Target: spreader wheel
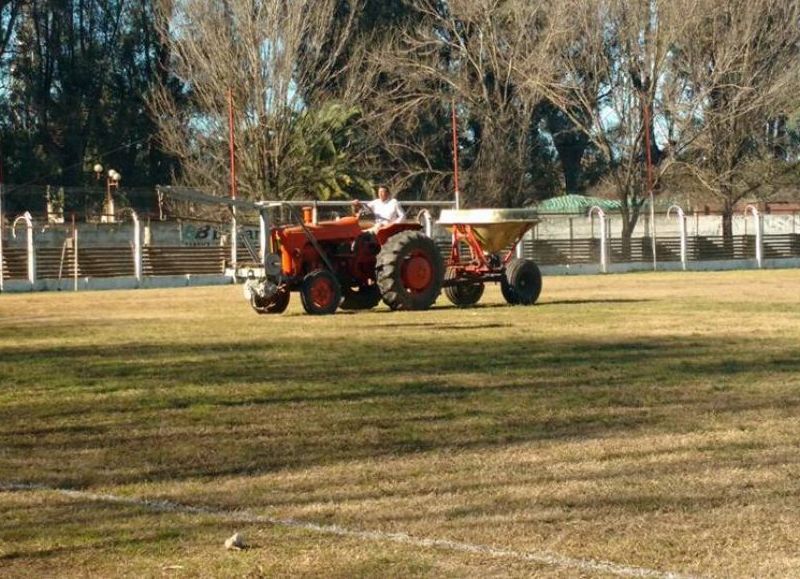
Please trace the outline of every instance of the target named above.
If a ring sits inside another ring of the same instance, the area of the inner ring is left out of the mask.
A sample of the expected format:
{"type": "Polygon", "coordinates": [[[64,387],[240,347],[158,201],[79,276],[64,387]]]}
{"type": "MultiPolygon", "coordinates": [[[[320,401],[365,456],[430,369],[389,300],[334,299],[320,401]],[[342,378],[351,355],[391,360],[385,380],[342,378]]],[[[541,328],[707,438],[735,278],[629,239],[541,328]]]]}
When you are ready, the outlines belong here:
{"type": "Polygon", "coordinates": [[[261,298],[256,293],[251,293],[250,299],[250,303],[253,309],[259,314],[278,314],[282,313],[287,309],[290,299],[290,293],[285,290],[279,290],[274,296],[268,299],[261,298]]]}
{"type": "Polygon", "coordinates": [[[341,300],[341,291],[339,283],[333,274],[326,270],[316,270],[305,276],[300,292],[302,305],[307,313],[314,315],[324,315],[333,314],[336,310],[341,300]]]}
{"type": "MultiPolygon", "coordinates": [[[[482,281],[474,283],[467,283],[445,287],[444,290],[445,296],[455,305],[459,307],[469,307],[475,305],[480,299],[484,293],[485,285],[482,281]]],[[[457,269],[453,267],[448,267],[445,273],[445,280],[452,280],[457,278],[457,269]]]]}
{"type": "Polygon", "coordinates": [[[533,305],[537,300],[542,290],[542,277],[539,269],[535,262],[525,259],[513,259],[508,264],[501,280],[501,291],[508,304],[515,305],[533,305]]]}
{"type": "Polygon", "coordinates": [[[366,286],[344,287],[342,291],[344,297],[340,305],[341,310],[364,310],[371,309],[378,305],[381,299],[381,295],[377,285],[364,285],[366,286]]]}
{"type": "Polygon", "coordinates": [[[393,310],[424,310],[431,307],[441,292],[444,268],[443,260],[433,240],[417,231],[403,231],[391,237],[383,246],[378,256],[376,268],[378,284],[383,301],[393,310]]]}

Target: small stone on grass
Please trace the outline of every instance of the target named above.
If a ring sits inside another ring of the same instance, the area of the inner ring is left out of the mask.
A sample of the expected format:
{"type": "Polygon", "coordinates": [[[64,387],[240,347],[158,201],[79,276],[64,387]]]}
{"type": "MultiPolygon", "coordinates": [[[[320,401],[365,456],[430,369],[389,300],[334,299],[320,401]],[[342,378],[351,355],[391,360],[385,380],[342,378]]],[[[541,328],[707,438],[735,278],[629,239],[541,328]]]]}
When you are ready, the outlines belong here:
{"type": "Polygon", "coordinates": [[[243,536],[239,533],[235,533],[225,541],[225,548],[229,550],[243,550],[248,547],[243,536]]]}

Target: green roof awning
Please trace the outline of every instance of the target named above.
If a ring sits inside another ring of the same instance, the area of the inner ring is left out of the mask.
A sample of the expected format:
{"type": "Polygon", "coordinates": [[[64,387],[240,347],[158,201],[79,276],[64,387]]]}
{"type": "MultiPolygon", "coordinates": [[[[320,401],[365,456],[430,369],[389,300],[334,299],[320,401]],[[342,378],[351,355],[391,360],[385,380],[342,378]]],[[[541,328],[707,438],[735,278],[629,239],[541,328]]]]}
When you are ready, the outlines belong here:
{"type": "Polygon", "coordinates": [[[613,212],[620,211],[621,207],[621,203],[615,200],[571,194],[551,198],[540,202],[536,207],[539,212],[545,214],[550,213],[573,214],[585,214],[592,206],[598,206],[606,212],[613,212]]]}

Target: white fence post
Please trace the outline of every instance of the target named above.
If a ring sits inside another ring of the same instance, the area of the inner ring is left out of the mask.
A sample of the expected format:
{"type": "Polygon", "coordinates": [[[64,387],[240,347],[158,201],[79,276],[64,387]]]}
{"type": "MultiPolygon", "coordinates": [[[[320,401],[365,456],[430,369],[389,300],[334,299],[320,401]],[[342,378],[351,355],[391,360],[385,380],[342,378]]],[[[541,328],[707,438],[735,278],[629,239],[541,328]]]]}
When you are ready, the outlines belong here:
{"type": "Polygon", "coordinates": [[[675,210],[677,218],[679,222],[680,236],[680,257],[683,271],[687,270],[687,243],[686,220],[685,214],[681,207],[677,205],[672,205],[667,212],[667,219],[673,210],[675,210]]]}
{"type": "Polygon", "coordinates": [[[761,214],[756,207],[752,205],[748,205],[745,209],[745,214],[749,211],[753,216],[755,228],[756,246],[756,258],[757,266],[760,270],[763,266],[763,222],[761,214]]]}
{"type": "Polygon", "coordinates": [[[268,234],[269,226],[267,213],[268,209],[264,208],[261,208],[259,214],[259,244],[261,255],[262,264],[266,269],[266,262],[269,251],[268,242],[268,234]]]}
{"type": "Polygon", "coordinates": [[[232,207],[231,232],[231,263],[234,273],[234,278],[235,280],[238,261],[238,231],[236,213],[236,208],[232,207]]]}
{"type": "Polygon", "coordinates": [[[607,233],[606,213],[598,206],[592,206],[589,211],[588,217],[590,221],[596,212],[600,220],[600,238],[601,268],[603,273],[608,273],[607,233]]]}
{"type": "Polygon", "coordinates": [[[78,290],[79,258],[78,257],[78,230],[75,223],[73,214],[73,273],[74,291],[77,292],[78,290]]]}
{"type": "Polygon", "coordinates": [[[17,217],[12,224],[12,237],[16,238],[16,226],[19,221],[26,221],[26,244],[27,266],[27,276],[29,283],[33,286],[36,280],[36,272],[34,246],[32,217],[30,213],[26,211],[25,213],[17,217]]]}
{"type": "Polygon", "coordinates": [[[142,256],[143,252],[142,248],[141,231],[140,224],[137,213],[131,209],[131,214],[134,226],[134,269],[136,280],[140,285],[142,281],[142,263],[143,261],[142,256]]]}
{"type": "Polygon", "coordinates": [[[134,262],[134,274],[139,285],[142,281],[143,259],[143,251],[140,222],[137,213],[131,208],[127,208],[122,211],[130,213],[132,219],[134,230],[133,242],[134,250],[134,254],[133,258],[134,262]]]}

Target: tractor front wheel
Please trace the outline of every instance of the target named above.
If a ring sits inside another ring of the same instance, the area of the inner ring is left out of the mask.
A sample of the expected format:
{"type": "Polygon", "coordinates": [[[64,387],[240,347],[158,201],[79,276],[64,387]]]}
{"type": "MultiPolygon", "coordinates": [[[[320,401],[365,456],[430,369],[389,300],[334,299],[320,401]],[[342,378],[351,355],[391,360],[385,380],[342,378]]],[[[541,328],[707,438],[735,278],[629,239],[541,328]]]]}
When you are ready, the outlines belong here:
{"type": "MultiPolygon", "coordinates": [[[[473,283],[466,283],[445,287],[444,292],[449,301],[459,307],[469,307],[475,305],[480,299],[484,292],[485,286],[483,282],[477,282],[473,283]]],[[[453,280],[457,278],[457,269],[453,267],[448,267],[445,274],[445,280],[453,280]]]]}
{"type": "Polygon", "coordinates": [[[339,283],[333,274],[326,270],[316,270],[305,276],[300,292],[302,305],[307,313],[314,315],[324,315],[333,314],[336,310],[341,300],[341,291],[339,283]]]}
{"type": "Polygon", "coordinates": [[[542,289],[542,277],[539,268],[533,261],[525,259],[512,259],[506,267],[501,283],[501,291],[508,304],[515,305],[532,305],[537,301],[542,289]]]}
{"type": "Polygon", "coordinates": [[[425,310],[431,307],[441,292],[443,280],[444,266],[442,258],[433,240],[418,231],[403,231],[389,238],[382,248],[378,256],[376,270],[378,283],[383,301],[393,310],[425,310]]]}

